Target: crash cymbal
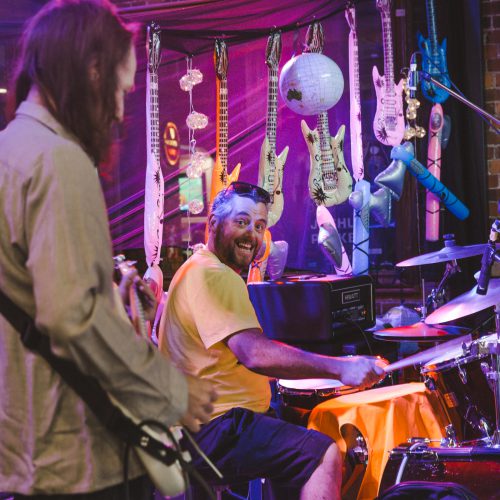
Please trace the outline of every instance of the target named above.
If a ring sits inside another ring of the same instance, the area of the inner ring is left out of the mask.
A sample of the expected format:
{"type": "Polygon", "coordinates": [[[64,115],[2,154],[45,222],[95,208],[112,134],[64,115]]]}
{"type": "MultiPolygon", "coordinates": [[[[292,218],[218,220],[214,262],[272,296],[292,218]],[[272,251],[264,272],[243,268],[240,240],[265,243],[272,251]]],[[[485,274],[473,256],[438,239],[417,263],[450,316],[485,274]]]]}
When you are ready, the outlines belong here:
{"type": "Polygon", "coordinates": [[[403,341],[425,342],[427,341],[432,342],[445,341],[450,340],[451,337],[463,335],[467,333],[467,329],[460,327],[436,324],[431,326],[421,321],[412,325],[392,328],[377,331],[373,335],[379,340],[385,340],[402,342],[403,341]]]}
{"type": "Polygon", "coordinates": [[[478,244],[466,246],[454,245],[446,246],[440,250],[411,258],[396,264],[397,267],[408,267],[422,265],[432,264],[470,257],[481,255],[484,251],[486,244],[478,244]]]}
{"type": "Polygon", "coordinates": [[[487,295],[479,295],[476,293],[477,285],[471,290],[453,299],[436,310],[426,318],[425,322],[428,324],[446,322],[461,318],[499,304],[500,304],[500,279],[490,279],[487,295]]]}

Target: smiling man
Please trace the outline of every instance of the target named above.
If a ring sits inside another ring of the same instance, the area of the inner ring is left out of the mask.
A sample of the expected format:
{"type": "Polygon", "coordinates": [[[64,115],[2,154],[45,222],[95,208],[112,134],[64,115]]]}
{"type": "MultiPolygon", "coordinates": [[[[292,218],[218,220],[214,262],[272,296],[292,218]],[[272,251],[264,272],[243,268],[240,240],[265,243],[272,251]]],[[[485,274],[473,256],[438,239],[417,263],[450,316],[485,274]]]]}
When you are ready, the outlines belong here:
{"type": "MultiPolygon", "coordinates": [[[[340,498],[341,462],[339,450],[328,436],[278,420],[269,413],[270,391],[268,377],[287,378],[309,378],[320,377],[340,379],[346,385],[367,387],[378,381],[384,373],[379,360],[361,357],[337,358],[309,353],[268,339],[263,334],[240,273],[247,268],[261,247],[267,224],[269,194],[260,187],[236,181],[215,198],[209,218],[209,238],[206,247],[195,253],[177,272],[171,284],[159,332],[160,349],[183,371],[212,382],[219,395],[211,422],[205,425],[195,436],[197,443],[222,471],[225,483],[249,480],[260,477],[270,478],[275,485],[293,487],[285,497],[290,500],[296,495],[308,500],[340,498]]],[[[213,472],[195,458],[194,466],[209,480],[215,480],[213,472]]]]}

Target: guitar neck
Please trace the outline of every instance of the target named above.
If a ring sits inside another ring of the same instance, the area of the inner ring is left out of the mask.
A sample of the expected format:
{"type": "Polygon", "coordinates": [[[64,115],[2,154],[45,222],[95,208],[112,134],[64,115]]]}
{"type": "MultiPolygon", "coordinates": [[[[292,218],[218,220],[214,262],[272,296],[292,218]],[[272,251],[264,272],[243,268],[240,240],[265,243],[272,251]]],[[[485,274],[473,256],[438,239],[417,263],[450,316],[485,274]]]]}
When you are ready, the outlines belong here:
{"type": "Polygon", "coordinates": [[[383,38],[384,66],[385,92],[394,93],[394,77],[393,54],[392,29],[390,7],[380,11],[381,15],[383,38]]]}
{"type": "Polygon", "coordinates": [[[266,130],[266,134],[269,144],[269,155],[268,160],[269,170],[268,179],[271,185],[274,183],[274,179],[276,164],[275,160],[276,150],[277,113],[277,96],[278,76],[278,72],[276,68],[269,68],[268,73],[268,98],[267,109],[266,130]]]}
{"type": "Polygon", "coordinates": [[[356,26],[355,11],[354,7],[349,7],[346,11],[346,18],[350,28],[349,39],[349,80],[351,101],[350,104],[350,115],[351,125],[350,129],[351,145],[351,161],[354,178],[358,181],[364,177],[364,171],[362,147],[361,107],[360,88],[359,65],[358,37],[356,30],[356,26]]]}
{"type": "Polygon", "coordinates": [[[159,110],[158,87],[158,74],[152,71],[149,76],[149,94],[150,114],[149,118],[150,126],[150,152],[157,162],[160,166],[160,145],[159,122],[159,110]]]}
{"type": "Polygon", "coordinates": [[[217,156],[223,169],[224,185],[227,185],[227,166],[228,144],[228,101],[227,80],[225,79],[217,79],[218,100],[217,119],[217,138],[216,142],[217,152],[217,156]]]}
{"type": "Polygon", "coordinates": [[[438,45],[437,33],[435,15],[435,9],[434,0],[426,0],[427,25],[428,27],[428,35],[432,53],[436,53],[438,45]]]}
{"type": "Polygon", "coordinates": [[[333,173],[335,172],[335,168],[332,150],[330,140],[330,134],[329,130],[328,115],[326,111],[318,115],[318,120],[317,124],[319,137],[320,141],[321,161],[321,167],[323,175],[333,173]]]}

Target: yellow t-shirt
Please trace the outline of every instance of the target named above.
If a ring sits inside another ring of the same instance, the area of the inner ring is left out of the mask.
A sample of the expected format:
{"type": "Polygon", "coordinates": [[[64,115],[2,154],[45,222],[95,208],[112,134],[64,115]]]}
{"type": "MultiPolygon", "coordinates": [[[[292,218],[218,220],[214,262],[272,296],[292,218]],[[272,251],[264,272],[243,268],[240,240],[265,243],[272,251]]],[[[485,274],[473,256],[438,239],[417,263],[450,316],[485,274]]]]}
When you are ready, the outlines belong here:
{"type": "Polygon", "coordinates": [[[269,408],[270,392],[268,378],[251,371],[241,364],[233,353],[223,341],[232,334],[248,328],[261,328],[257,318],[244,281],[236,272],[224,264],[212,253],[205,248],[196,253],[184,263],[175,275],[170,286],[167,300],[160,323],[159,334],[159,346],[161,351],[172,360],[174,364],[184,372],[213,382],[219,395],[213,416],[213,418],[235,407],[242,407],[258,412],[265,412],[269,408]]]}

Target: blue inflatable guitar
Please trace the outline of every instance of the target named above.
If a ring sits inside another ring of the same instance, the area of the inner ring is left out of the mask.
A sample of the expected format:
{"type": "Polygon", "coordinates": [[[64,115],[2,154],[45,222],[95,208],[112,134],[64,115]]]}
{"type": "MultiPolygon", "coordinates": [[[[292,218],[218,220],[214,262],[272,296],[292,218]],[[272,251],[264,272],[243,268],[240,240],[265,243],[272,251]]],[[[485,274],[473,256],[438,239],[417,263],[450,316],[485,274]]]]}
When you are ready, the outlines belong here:
{"type": "MultiPolygon", "coordinates": [[[[446,57],[446,49],[447,43],[445,38],[440,46],[437,37],[434,0],[426,0],[427,21],[429,38],[425,39],[419,32],[418,37],[418,45],[422,54],[422,67],[424,71],[444,85],[450,88],[450,81],[448,73],[446,57]]],[[[449,93],[432,83],[422,79],[421,84],[421,89],[425,97],[433,103],[442,103],[448,98],[449,93]]]]}

